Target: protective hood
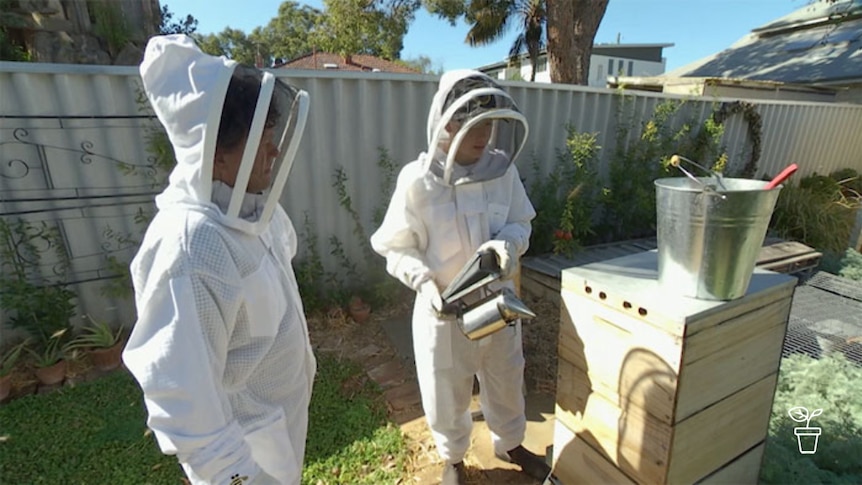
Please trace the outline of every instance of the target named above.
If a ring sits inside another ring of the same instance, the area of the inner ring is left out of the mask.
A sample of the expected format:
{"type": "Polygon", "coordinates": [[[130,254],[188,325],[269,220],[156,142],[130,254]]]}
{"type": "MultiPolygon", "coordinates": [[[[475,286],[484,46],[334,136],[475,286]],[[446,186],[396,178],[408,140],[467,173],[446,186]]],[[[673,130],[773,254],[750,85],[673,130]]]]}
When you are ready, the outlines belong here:
{"type": "Polygon", "coordinates": [[[183,35],[167,35],[150,38],[140,68],[144,90],[173,147],[177,163],[169,178],[169,186],[155,199],[158,209],[179,208],[202,211],[227,226],[258,235],[267,227],[286,183],[303,132],[308,111],[308,94],[289,85],[267,72],[241,65],[224,57],[205,55],[190,37],[183,35]],[[234,161],[217,171],[219,180],[213,180],[217,141],[220,137],[222,152],[229,138],[234,161]],[[226,133],[220,135],[220,124],[226,133]]]}
{"type": "Polygon", "coordinates": [[[490,180],[502,176],[517,157],[525,144],[528,134],[528,123],[511,97],[493,79],[481,72],[473,70],[454,70],[444,74],[441,78],[429,112],[427,128],[428,151],[424,155],[426,168],[447,185],[459,185],[490,180]]]}

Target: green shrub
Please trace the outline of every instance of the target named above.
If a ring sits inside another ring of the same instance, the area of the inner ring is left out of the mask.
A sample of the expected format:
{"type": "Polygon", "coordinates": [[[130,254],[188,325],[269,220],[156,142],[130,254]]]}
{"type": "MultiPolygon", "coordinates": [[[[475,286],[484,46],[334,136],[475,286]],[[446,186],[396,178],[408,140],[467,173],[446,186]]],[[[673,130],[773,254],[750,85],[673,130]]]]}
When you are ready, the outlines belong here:
{"type": "Polygon", "coordinates": [[[846,185],[832,177],[815,174],[800,180],[797,184],[789,183],[781,190],[770,225],[771,229],[780,237],[799,241],[820,251],[841,254],[846,250],[855,221],[856,210],[860,207],[860,199],[853,197],[848,197],[846,185]]]}
{"type": "Polygon", "coordinates": [[[815,483],[856,484],[862,483],[862,414],[862,402],[859,398],[859,387],[862,382],[862,368],[845,358],[840,352],[828,354],[819,360],[803,355],[792,355],[782,360],[769,428],[769,433],[760,480],[768,484],[815,483]],[[791,419],[788,410],[801,405],[812,411],[820,408],[823,412],[811,421],[810,425],[822,428],[815,454],[802,455],[799,450],[794,428],[804,425],[791,419]]]}
{"type": "Polygon", "coordinates": [[[835,257],[829,257],[822,266],[823,269],[837,275],[847,278],[862,282],[862,254],[849,247],[841,258],[835,257]]]}
{"type": "Polygon", "coordinates": [[[570,125],[567,130],[566,150],[558,153],[556,163],[547,177],[541,177],[538,163],[533,163],[533,183],[530,188],[529,195],[537,213],[536,217],[532,222],[530,254],[539,254],[552,251],[557,254],[571,255],[582,246],[593,242],[595,233],[593,229],[602,188],[598,175],[598,153],[601,148],[597,143],[596,134],[579,133],[570,125]]]}

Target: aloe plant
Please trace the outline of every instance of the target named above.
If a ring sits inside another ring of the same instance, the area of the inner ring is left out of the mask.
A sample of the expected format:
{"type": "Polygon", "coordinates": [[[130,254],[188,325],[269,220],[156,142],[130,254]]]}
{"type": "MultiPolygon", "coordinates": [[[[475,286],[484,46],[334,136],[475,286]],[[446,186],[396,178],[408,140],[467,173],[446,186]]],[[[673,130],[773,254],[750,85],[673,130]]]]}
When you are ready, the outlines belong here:
{"type": "Polygon", "coordinates": [[[53,333],[48,339],[41,351],[37,351],[30,347],[25,347],[25,350],[33,356],[36,360],[35,365],[40,368],[49,367],[64,359],[69,345],[64,345],[62,339],[67,330],[64,328],[53,333]]]}
{"type": "Polygon", "coordinates": [[[21,353],[29,342],[29,340],[26,340],[8,349],[4,354],[0,355],[0,377],[3,377],[11,373],[19,358],[21,353]]]}
{"type": "Polygon", "coordinates": [[[73,340],[68,347],[69,349],[86,348],[108,348],[113,346],[119,342],[124,327],[121,326],[118,330],[114,331],[107,323],[95,320],[87,316],[91,324],[84,328],[84,333],[73,340]]]}

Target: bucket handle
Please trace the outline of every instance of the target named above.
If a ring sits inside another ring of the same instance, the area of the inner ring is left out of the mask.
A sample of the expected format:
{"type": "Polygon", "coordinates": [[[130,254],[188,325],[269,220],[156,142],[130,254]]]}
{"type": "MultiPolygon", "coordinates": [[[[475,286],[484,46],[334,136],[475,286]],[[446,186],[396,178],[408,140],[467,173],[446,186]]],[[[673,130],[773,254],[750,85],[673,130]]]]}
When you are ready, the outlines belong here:
{"type": "Polygon", "coordinates": [[[723,192],[728,190],[723,183],[721,174],[720,174],[697,163],[689,159],[674,153],[670,160],[670,165],[674,166],[684,173],[687,177],[699,185],[703,187],[704,193],[709,193],[718,196],[724,200],[727,196],[717,191],[711,186],[705,184],[683,167],[680,162],[684,161],[712,174],[716,179],[723,192]]]}

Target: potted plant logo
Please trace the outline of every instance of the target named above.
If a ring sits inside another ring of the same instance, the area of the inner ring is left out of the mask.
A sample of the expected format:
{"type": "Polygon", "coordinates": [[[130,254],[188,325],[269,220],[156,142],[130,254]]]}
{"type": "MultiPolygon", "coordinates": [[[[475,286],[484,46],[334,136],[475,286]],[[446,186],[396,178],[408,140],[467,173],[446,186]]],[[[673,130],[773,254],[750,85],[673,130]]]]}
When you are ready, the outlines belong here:
{"type": "Polygon", "coordinates": [[[794,433],[797,437],[799,452],[802,454],[812,454],[816,453],[819,436],[821,433],[821,427],[810,427],[810,420],[813,418],[822,414],[822,409],[816,409],[809,414],[807,408],[799,406],[791,409],[787,412],[793,420],[797,422],[805,422],[807,426],[794,428],[794,433]]]}

